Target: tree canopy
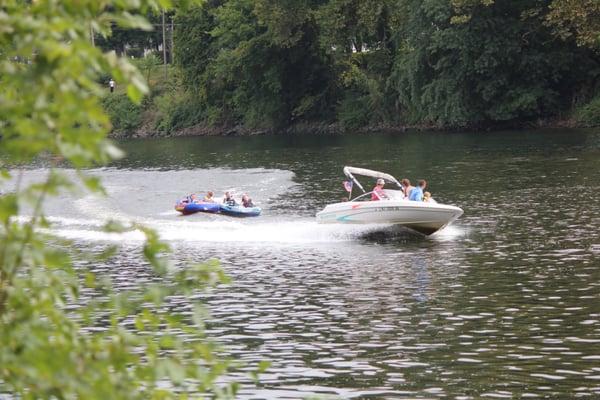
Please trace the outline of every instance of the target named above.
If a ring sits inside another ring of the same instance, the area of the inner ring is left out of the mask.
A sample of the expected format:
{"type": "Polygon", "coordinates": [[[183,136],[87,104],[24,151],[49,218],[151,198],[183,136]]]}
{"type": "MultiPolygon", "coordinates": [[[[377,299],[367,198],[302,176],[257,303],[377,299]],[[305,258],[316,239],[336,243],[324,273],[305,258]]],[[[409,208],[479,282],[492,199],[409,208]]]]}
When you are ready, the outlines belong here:
{"type": "Polygon", "coordinates": [[[442,127],[482,126],[533,121],[554,116],[569,109],[575,101],[590,100],[596,93],[600,13],[596,1],[578,0],[574,2],[526,0],[518,2],[507,0],[323,0],[272,0],[209,0],[188,14],[176,15],[175,62],[182,72],[184,89],[192,93],[205,123],[263,128],[276,128],[314,120],[337,122],[350,127],[369,125],[424,124],[442,127]]]}

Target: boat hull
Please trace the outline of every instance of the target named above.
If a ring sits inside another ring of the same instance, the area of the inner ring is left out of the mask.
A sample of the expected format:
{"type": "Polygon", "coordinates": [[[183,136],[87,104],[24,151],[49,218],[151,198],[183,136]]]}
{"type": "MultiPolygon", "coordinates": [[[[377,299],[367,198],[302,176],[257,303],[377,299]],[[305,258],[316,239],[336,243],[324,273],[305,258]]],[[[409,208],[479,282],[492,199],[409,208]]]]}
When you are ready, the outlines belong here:
{"type": "Polygon", "coordinates": [[[413,202],[405,200],[398,201],[371,201],[355,202],[351,201],[329,205],[316,215],[318,223],[330,224],[334,223],[341,224],[385,224],[400,225],[426,235],[430,235],[441,229],[458,218],[463,214],[463,210],[454,206],[435,203],[419,202],[413,202]]]}

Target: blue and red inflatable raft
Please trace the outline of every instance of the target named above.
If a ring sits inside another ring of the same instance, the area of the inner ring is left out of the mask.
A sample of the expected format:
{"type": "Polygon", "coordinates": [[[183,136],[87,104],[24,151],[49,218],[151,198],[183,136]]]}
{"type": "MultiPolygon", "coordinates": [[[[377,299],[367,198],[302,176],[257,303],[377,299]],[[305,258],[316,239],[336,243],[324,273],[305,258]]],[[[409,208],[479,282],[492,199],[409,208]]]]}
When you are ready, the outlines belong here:
{"type": "Polygon", "coordinates": [[[191,196],[187,196],[186,198],[178,201],[175,205],[175,210],[185,215],[193,214],[198,212],[215,213],[220,213],[231,216],[240,217],[248,217],[259,216],[262,211],[260,207],[244,207],[241,205],[235,205],[221,204],[213,202],[203,202],[198,200],[191,196]]]}

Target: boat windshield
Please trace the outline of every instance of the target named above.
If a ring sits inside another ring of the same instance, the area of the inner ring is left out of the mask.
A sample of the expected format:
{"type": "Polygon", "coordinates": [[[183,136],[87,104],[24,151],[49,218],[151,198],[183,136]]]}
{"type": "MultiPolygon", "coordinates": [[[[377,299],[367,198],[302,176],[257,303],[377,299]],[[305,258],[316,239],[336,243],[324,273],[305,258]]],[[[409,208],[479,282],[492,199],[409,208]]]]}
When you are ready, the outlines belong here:
{"type": "Polygon", "coordinates": [[[372,192],[367,192],[369,193],[365,193],[351,200],[353,202],[371,201],[371,196],[372,192]]]}
{"type": "MultiPolygon", "coordinates": [[[[384,189],[383,191],[387,198],[380,200],[400,200],[404,199],[404,196],[402,191],[396,190],[384,189]]],[[[365,193],[351,200],[351,201],[355,202],[366,201],[371,201],[371,196],[373,192],[371,191],[372,192],[365,193]]]]}

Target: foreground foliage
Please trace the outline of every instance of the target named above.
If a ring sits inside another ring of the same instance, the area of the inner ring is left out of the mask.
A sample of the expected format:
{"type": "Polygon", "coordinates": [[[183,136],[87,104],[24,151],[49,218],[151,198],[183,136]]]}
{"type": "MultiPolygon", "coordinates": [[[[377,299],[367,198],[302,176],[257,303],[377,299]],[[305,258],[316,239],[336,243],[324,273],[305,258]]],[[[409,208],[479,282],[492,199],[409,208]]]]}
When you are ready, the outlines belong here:
{"type": "MultiPolygon", "coordinates": [[[[185,319],[160,307],[170,296],[189,294],[227,280],[218,266],[211,264],[176,270],[171,268],[164,257],[168,249],[152,231],[140,226],[106,225],[111,233],[136,228],[148,238],[142,252],[158,281],[166,282],[132,293],[115,293],[106,277],[97,276],[83,267],[73,269],[72,252],[65,250],[68,245],[49,238],[44,232],[50,225],[42,213],[46,197],[78,188],[64,169],[48,168],[47,177],[41,182],[26,185],[22,165],[39,158],[52,165],[59,162],[75,168],[79,179],[89,191],[103,192],[100,182],[80,169],[105,162],[121,154],[105,137],[111,125],[100,105],[101,88],[98,84],[99,77],[107,73],[126,88],[127,96],[136,103],[148,89],[135,67],[112,53],[104,53],[90,43],[90,31],[108,35],[114,23],[126,28],[147,29],[149,24],[140,15],[168,5],[169,1],[77,1],[73,0],[24,2],[7,0],[0,7],[0,153],[1,166],[0,197],[0,393],[11,393],[20,398],[142,399],[185,398],[191,392],[219,397],[233,397],[236,384],[215,385],[215,379],[227,371],[229,362],[218,359],[213,345],[202,335],[202,309],[196,304],[193,316],[185,319]],[[83,291],[92,292],[93,302],[79,305],[79,296],[83,291]],[[195,339],[184,342],[178,337],[182,332],[195,339]]],[[[103,260],[115,253],[115,249],[109,248],[97,258],[103,260]]]]}

